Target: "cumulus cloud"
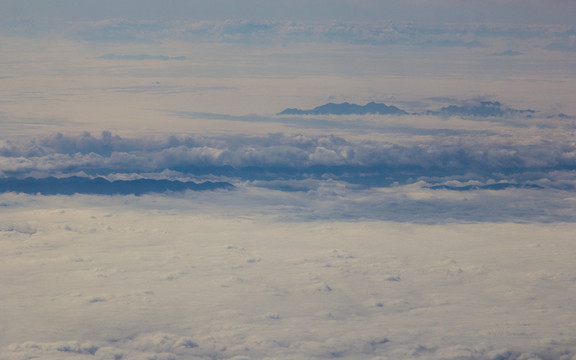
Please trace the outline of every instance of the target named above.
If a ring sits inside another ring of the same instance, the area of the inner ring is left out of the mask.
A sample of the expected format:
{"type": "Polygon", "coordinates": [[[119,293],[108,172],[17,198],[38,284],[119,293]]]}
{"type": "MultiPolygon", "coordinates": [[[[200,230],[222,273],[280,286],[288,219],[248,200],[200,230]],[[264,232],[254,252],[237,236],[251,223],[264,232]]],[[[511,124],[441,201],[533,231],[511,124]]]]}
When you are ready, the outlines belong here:
{"type": "MultiPolygon", "coordinates": [[[[2,222],[4,223],[0,223],[0,231],[12,232],[13,231],[14,232],[31,235],[36,233],[37,229],[33,226],[26,222],[24,223],[8,223],[2,222]]],[[[5,204],[3,204],[3,206],[8,206],[5,204]]]]}
{"type": "MultiPolygon", "coordinates": [[[[462,137],[454,139],[444,136],[428,137],[426,141],[402,142],[355,140],[333,135],[273,134],[265,136],[232,136],[162,135],[143,137],[122,137],[105,131],[99,138],[90,134],[49,136],[5,141],[0,149],[0,170],[4,177],[0,183],[6,191],[38,192],[47,194],[66,193],[142,195],[149,192],[180,191],[192,183],[194,189],[206,181],[209,187],[237,187],[235,192],[186,195],[195,198],[194,203],[205,212],[223,205],[231,212],[266,214],[298,220],[363,219],[421,223],[505,221],[521,222],[573,221],[576,217],[569,209],[573,206],[570,193],[576,188],[576,148],[570,132],[552,131],[553,137],[531,138],[535,131],[528,129],[513,136],[505,134],[462,137]]],[[[20,229],[18,224],[6,223],[4,230],[20,229]]]]}
{"type": "MultiPolygon", "coordinates": [[[[385,338],[376,338],[367,341],[362,339],[332,339],[325,341],[302,341],[290,343],[288,347],[280,342],[256,340],[244,342],[245,350],[241,351],[234,346],[229,346],[214,350],[204,349],[199,349],[195,351],[144,351],[138,348],[133,349],[131,345],[105,344],[100,346],[87,343],[72,342],[64,343],[31,343],[15,344],[6,348],[3,352],[7,359],[15,359],[25,356],[40,356],[44,359],[51,360],[67,358],[91,360],[126,359],[130,360],[151,359],[155,360],[208,359],[217,356],[222,359],[245,360],[272,354],[277,358],[288,358],[295,356],[310,358],[334,358],[353,359],[359,356],[368,357],[388,353],[386,344],[389,340],[385,338]],[[82,352],[87,351],[96,351],[93,353],[82,352]]],[[[496,348],[480,344],[468,346],[461,345],[451,346],[429,346],[419,345],[412,348],[396,349],[393,355],[406,359],[420,359],[424,356],[431,360],[441,359],[476,360],[520,359],[537,360],[570,356],[575,352],[569,345],[544,346],[526,350],[506,347],[496,348]]],[[[154,342],[143,338],[150,337],[172,338],[177,336],[170,334],[153,334],[140,336],[137,340],[147,347],[155,346],[154,342]]]]}
{"type": "Polygon", "coordinates": [[[448,177],[469,172],[481,177],[507,173],[510,178],[517,179],[521,173],[573,169],[576,165],[576,148],[573,142],[541,142],[537,144],[526,144],[510,142],[496,143],[488,137],[483,137],[467,144],[446,143],[439,139],[414,145],[369,141],[352,141],[332,135],[322,136],[291,135],[275,134],[263,137],[212,137],[189,135],[136,138],[124,138],[105,131],[100,138],[86,133],[76,136],[56,135],[15,142],[7,140],[0,150],[0,170],[4,176],[26,177],[32,174],[74,174],[81,171],[104,175],[111,172],[148,172],[169,169],[192,174],[197,173],[235,176],[241,178],[262,178],[273,176],[301,177],[306,176],[318,177],[329,176],[352,181],[374,180],[385,175],[398,181],[421,177],[448,177]]]}

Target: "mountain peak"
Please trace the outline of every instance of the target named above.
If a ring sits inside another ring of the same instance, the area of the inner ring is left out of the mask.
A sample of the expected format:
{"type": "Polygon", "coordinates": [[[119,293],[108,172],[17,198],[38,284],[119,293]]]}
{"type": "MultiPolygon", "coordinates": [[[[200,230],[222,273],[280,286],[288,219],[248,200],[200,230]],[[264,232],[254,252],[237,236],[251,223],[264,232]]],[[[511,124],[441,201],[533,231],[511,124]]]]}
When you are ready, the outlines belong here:
{"type": "Polygon", "coordinates": [[[370,102],[364,106],[346,102],[340,103],[335,103],[329,102],[329,103],[315,107],[314,109],[304,110],[293,108],[288,108],[277,114],[280,115],[329,115],[327,114],[336,115],[354,115],[375,114],[398,115],[407,115],[407,112],[394,106],[389,106],[382,103],[370,102]]]}

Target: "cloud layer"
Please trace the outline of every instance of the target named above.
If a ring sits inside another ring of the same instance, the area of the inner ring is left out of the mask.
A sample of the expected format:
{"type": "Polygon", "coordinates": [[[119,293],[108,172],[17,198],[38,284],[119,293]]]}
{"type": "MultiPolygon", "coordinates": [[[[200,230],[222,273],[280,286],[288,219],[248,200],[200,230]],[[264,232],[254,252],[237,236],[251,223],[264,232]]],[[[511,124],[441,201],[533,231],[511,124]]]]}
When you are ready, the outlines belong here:
{"type": "Polygon", "coordinates": [[[365,359],[384,358],[444,360],[559,359],[576,355],[571,330],[575,315],[572,311],[574,278],[573,243],[574,224],[479,224],[434,226],[383,222],[276,222],[265,216],[236,216],[225,206],[217,215],[191,207],[199,198],[151,196],[136,197],[60,196],[19,196],[3,194],[1,200],[19,199],[8,208],[0,207],[1,238],[0,267],[5,280],[0,290],[0,306],[8,311],[1,312],[0,358],[10,360],[30,358],[95,360],[124,359],[134,360],[149,359],[183,360],[194,359],[365,359]]]}
{"type": "Polygon", "coordinates": [[[569,1],[361,0],[357,1],[161,0],[0,1],[0,100],[0,359],[155,360],[258,359],[575,360],[576,275],[576,128],[573,117],[575,4],[569,1]],[[288,106],[309,109],[328,102],[372,104],[343,114],[298,112],[288,115],[274,115],[288,106]],[[372,110],[382,101],[407,111],[400,117],[372,110]],[[219,191],[190,191],[201,187],[219,191]]]}
{"type": "MultiPolygon", "coordinates": [[[[417,144],[346,140],[342,137],[274,134],[262,137],[242,136],[214,136],[182,135],[126,138],[104,132],[99,138],[86,133],[77,136],[57,135],[17,141],[6,141],[0,150],[0,164],[7,190],[30,192],[31,183],[35,192],[52,193],[62,185],[68,193],[143,194],[150,191],[183,190],[185,185],[208,181],[211,187],[233,184],[237,191],[183,196],[183,201],[203,212],[220,211],[223,206],[239,216],[260,214],[299,221],[357,219],[423,223],[468,222],[539,222],[576,221],[571,193],[576,187],[576,148],[573,142],[542,141],[527,143],[521,133],[515,142],[506,137],[501,142],[493,136],[475,137],[466,141],[450,141],[441,137],[417,144]],[[108,191],[97,191],[96,185],[105,187],[108,191]]],[[[159,206],[163,201],[156,200],[153,206],[159,206]]]]}
{"type": "Polygon", "coordinates": [[[433,47],[462,47],[467,48],[484,47],[496,40],[514,40],[518,42],[529,40],[534,44],[548,45],[549,50],[561,50],[570,49],[576,31],[574,26],[562,26],[491,24],[464,24],[458,25],[406,23],[392,21],[378,24],[370,24],[347,22],[329,22],[313,25],[287,21],[211,21],[191,22],[137,21],[120,19],[95,22],[78,23],[65,32],[72,38],[85,41],[109,42],[146,42],[166,39],[192,41],[254,43],[269,44],[280,41],[345,43],[350,44],[379,45],[399,45],[433,47]]]}
{"type": "Polygon", "coordinates": [[[396,144],[388,142],[364,141],[351,141],[333,135],[319,136],[273,134],[265,137],[213,137],[189,135],[136,138],[123,138],[104,131],[101,137],[95,137],[87,133],[76,136],[57,135],[16,142],[7,140],[0,149],[0,170],[4,176],[15,176],[24,177],[34,173],[43,173],[49,175],[84,171],[104,174],[117,171],[141,172],[160,171],[168,169],[192,173],[196,171],[204,174],[248,176],[267,176],[273,177],[333,176],[337,178],[381,176],[386,175],[400,182],[406,176],[417,178],[421,176],[448,178],[468,173],[483,176],[498,174],[502,177],[517,180],[534,173],[569,170],[576,168],[576,146],[573,142],[560,143],[544,141],[536,145],[510,142],[501,144],[495,143],[490,137],[478,139],[475,143],[465,144],[446,143],[439,139],[415,145],[396,144]]]}

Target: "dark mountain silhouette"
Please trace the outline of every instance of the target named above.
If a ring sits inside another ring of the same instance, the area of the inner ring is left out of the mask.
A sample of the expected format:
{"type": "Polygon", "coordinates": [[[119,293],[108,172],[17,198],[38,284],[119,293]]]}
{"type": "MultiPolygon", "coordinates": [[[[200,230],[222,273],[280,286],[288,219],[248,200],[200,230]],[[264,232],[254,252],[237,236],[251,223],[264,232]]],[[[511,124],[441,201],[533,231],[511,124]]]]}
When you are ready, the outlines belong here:
{"type": "Polygon", "coordinates": [[[537,189],[544,189],[540,186],[535,184],[526,184],[504,183],[495,183],[497,184],[475,185],[454,186],[444,185],[436,185],[427,187],[433,190],[447,190],[462,191],[485,190],[503,190],[511,188],[537,189]]]}
{"type": "Polygon", "coordinates": [[[127,195],[129,194],[140,195],[148,193],[158,193],[170,191],[183,191],[187,190],[198,191],[221,189],[230,189],[235,187],[232,184],[224,182],[205,182],[201,183],[164,180],[145,179],[131,180],[122,180],[110,181],[100,177],[94,178],[71,176],[73,177],[59,178],[50,177],[44,178],[33,178],[31,177],[23,179],[11,178],[4,178],[0,179],[0,193],[9,192],[15,192],[31,194],[57,195],[88,194],[113,195],[127,195]]]}
{"type": "Polygon", "coordinates": [[[429,115],[446,116],[464,116],[487,117],[497,117],[519,115],[523,115],[529,117],[536,112],[535,110],[525,109],[527,110],[522,110],[510,108],[497,101],[483,101],[478,104],[472,105],[466,105],[460,106],[456,105],[452,105],[442,108],[438,111],[428,111],[425,113],[429,115]]]}
{"type": "MultiPolygon", "coordinates": [[[[422,115],[422,114],[446,117],[455,116],[478,117],[505,117],[522,116],[530,118],[538,111],[527,109],[517,109],[511,108],[497,101],[483,101],[467,105],[451,105],[443,107],[439,110],[428,110],[423,113],[415,113],[412,115],[422,115]]],[[[338,104],[334,103],[330,103],[308,110],[303,110],[295,108],[287,108],[276,115],[354,115],[375,114],[396,115],[409,115],[409,113],[397,107],[379,103],[371,102],[363,106],[346,102],[338,104]]],[[[570,118],[567,114],[555,114],[551,117],[570,118]]]]}
{"type": "Polygon", "coordinates": [[[371,102],[363,106],[346,102],[338,104],[332,103],[322,105],[310,110],[304,110],[293,108],[288,108],[277,114],[280,115],[325,115],[329,114],[340,115],[348,115],[353,114],[357,115],[370,114],[380,114],[403,115],[407,115],[407,112],[394,106],[390,106],[380,103],[371,102]]]}

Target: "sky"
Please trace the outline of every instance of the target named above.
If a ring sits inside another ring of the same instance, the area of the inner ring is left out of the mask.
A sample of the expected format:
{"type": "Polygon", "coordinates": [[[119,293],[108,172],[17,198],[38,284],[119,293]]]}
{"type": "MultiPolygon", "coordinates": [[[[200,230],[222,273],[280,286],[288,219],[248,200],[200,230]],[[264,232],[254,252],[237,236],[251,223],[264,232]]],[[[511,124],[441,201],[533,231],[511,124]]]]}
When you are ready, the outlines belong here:
{"type": "Polygon", "coordinates": [[[576,182],[576,5],[573,1],[466,0],[348,1],[127,1],[0,1],[0,324],[0,359],[176,360],[193,359],[367,359],[540,360],[576,358],[575,264],[576,182]]]}
{"type": "Polygon", "coordinates": [[[86,21],[110,18],[182,20],[252,20],[329,21],[333,20],[378,22],[384,20],[431,22],[486,22],[528,24],[573,24],[576,13],[576,5],[570,0],[554,0],[550,1],[536,0],[497,0],[481,1],[459,0],[410,0],[406,1],[394,0],[364,0],[356,1],[342,0],[284,1],[240,0],[194,1],[176,0],[165,1],[153,0],[94,1],[90,0],[54,0],[50,1],[32,0],[15,1],[11,0],[3,0],[0,5],[4,17],[28,18],[48,20],[79,20],[86,21]]]}

